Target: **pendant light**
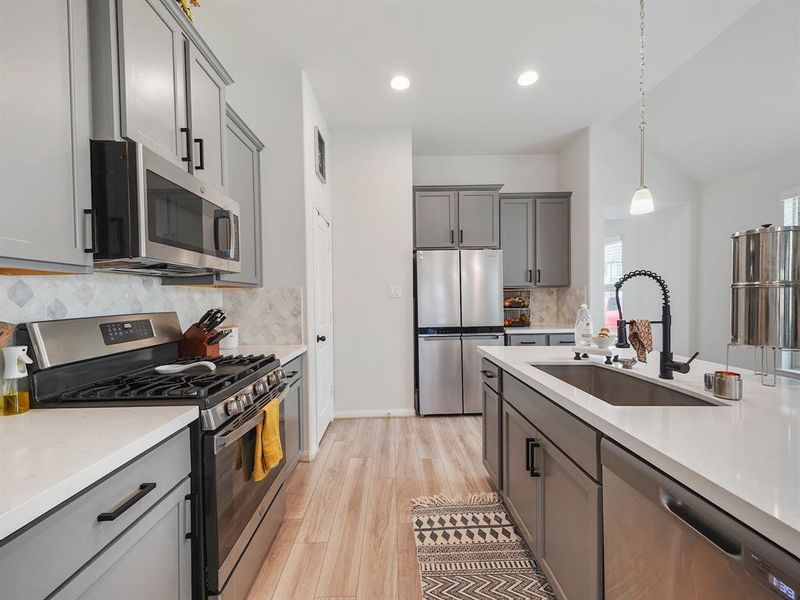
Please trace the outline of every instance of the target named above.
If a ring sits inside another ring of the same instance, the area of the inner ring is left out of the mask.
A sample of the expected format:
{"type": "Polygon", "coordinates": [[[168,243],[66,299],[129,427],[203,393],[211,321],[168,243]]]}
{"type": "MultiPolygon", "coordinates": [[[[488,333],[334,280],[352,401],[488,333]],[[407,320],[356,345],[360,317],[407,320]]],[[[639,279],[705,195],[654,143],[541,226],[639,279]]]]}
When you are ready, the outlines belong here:
{"type": "Polygon", "coordinates": [[[645,125],[646,127],[645,114],[645,91],[644,86],[645,52],[644,41],[645,21],[644,4],[645,0],[640,0],[640,77],[639,81],[640,97],[640,184],[638,189],[634,192],[630,206],[630,215],[637,215],[649,213],[654,211],[654,202],[651,193],[645,184],[644,171],[645,152],[644,145],[645,125]]]}

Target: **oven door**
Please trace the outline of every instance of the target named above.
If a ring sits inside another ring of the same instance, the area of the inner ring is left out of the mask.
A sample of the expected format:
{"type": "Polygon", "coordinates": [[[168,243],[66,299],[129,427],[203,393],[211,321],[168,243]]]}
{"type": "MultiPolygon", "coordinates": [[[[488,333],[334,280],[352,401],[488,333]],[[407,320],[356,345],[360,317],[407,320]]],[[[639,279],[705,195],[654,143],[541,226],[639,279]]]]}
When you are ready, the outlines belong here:
{"type": "Polygon", "coordinates": [[[285,457],[260,481],[252,481],[252,472],[257,426],[263,419],[262,408],[272,402],[278,402],[280,407],[280,439],[285,452],[286,443],[284,400],[289,389],[285,385],[279,390],[261,398],[245,413],[218,431],[203,436],[203,458],[205,505],[205,538],[206,574],[209,591],[216,593],[221,591],[278,491],[285,476],[285,457]]]}
{"type": "Polygon", "coordinates": [[[239,204],[219,191],[138,143],[136,151],[140,152],[138,175],[140,179],[138,183],[141,227],[139,247],[143,249],[143,258],[152,261],[227,272],[240,272],[239,243],[239,204]]]}

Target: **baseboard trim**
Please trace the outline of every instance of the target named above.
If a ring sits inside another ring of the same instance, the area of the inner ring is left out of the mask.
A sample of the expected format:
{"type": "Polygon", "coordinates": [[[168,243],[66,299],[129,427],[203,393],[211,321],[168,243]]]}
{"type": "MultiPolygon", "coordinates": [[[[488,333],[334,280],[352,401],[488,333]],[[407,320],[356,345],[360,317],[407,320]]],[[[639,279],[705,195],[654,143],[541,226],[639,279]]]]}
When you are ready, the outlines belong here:
{"type": "Polygon", "coordinates": [[[395,408],[391,409],[362,410],[348,411],[335,411],[334,416],[335,419],[370,418],[387,417],[410,417],[415,415],[415,412],[413,408],[395,408]]]}

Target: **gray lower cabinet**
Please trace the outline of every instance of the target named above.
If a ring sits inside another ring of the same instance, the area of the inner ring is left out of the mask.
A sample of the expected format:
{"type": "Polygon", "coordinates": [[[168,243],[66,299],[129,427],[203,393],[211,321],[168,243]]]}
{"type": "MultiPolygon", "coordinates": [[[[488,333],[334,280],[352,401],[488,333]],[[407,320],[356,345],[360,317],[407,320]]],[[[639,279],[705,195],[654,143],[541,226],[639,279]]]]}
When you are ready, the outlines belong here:
{"type": "Polygon", "coordinates": [[[564,287],[570,285],[570,193],[549,193],[545,194],[505,194],[500,197],[501,242],[504,258],[504,287],[564,287]]]}
{"type": "Polygon", "coordinates": [[[302,435],[303,409],[303,381],[302,356],[291,361],[284,367],[289,383],[288,395],[284,401],[285,411],[285,432],[286,448],[284,449],[289,473],[298,460],[301,452],[303,440],[302,435]]]}
{"type": "Polygon", "coordinates": [[[218,275],[218,282],[226,284],[234,284],[259,287],[262,283],[261,194],[260,179],[260,152],[265,146],[232,108],[227,106],[226,139],[228,183],[228,195],[238,202],[240,207],[240,218],[239,223],[241,272],[237,273],[218,275]]]}
{"type": "Polygon", "coordinates": [[[89,141],[91,136],[87,0],[35,0],[23,2],[3,2],[0,20],[0,91],[0,162],[2,166],[0,203],[0,268],[27,268],[67,272],[86,272],[92,266],[92,254],[84,251],[90,244],[90,216],[83,211],[91,209],[90,164],[89,141]]]}
{"type": "Polygon", "coordinates": [[[562,598],[570,600],[597,600],[602,597],[601,538],[600,520],[602,514],[600,504],[601,499],[600,486],[583,472],[553,443],[542,436],[534,465],[541,471],[541,531],[537,557],[550,582],[562,598]]]}
{"type": "Polygon", "coordinates": [[[457,248],[458,244],[457,238],[458,220],[457,191],[430,190],[432,191],[415,191],[415,244],[416,248],[439,249],[457,248]]]}
{"type": "Polygon", "coordinates": [[[501,457],[501,446],[500,442],[501,430],[502,398],[500,394],[483,382],[482,389],[482,459],[485,467],[490,476],[491,483],[495,489],[500,490],[502,486],[501,457]]]}
{"type": "Polygon", "coordinates": [[[8,598],[107,599],[147,598],[155,600],[188,600],[191,596],[191,489],[189,477],[191,468],[189,430],[184,429],[70,500],[20,533],[0,542],[3,596],[8,598]]]}
{"type": "Polygon", "coordinates": [[[507,334],[507,346],[548,346],[548,334],[507,334]]]}
{"type": "Polygon", "coordinates": [[[458,217],[459,225],[458,240],[460,248],[498,248],[500,244],[500,216],[499,195],[497,191],[471,190],[458,192],[458,217]]]}

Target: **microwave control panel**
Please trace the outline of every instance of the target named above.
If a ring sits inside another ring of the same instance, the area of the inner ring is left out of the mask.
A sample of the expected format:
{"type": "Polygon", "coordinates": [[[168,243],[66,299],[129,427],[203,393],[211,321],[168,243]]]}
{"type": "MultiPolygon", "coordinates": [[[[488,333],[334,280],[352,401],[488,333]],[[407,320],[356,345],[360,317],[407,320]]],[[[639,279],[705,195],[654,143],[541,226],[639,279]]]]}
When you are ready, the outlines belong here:
{"type": "Polygon", "coordinates": [[[140,319],[142,320],[122,321],[99,324],[105,345],[110,345],[147,339],[155,337],[151,321],[148,319],[140,319]]]}

